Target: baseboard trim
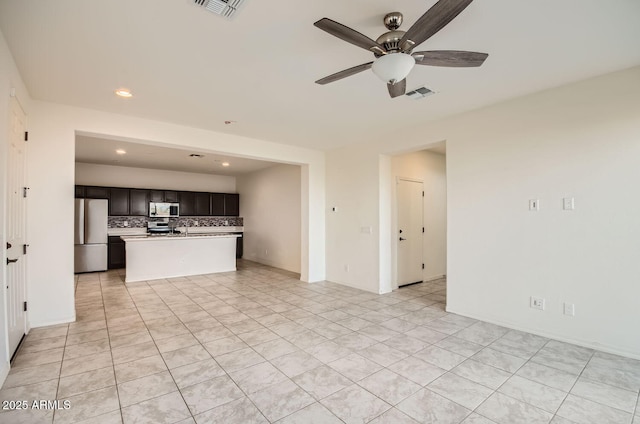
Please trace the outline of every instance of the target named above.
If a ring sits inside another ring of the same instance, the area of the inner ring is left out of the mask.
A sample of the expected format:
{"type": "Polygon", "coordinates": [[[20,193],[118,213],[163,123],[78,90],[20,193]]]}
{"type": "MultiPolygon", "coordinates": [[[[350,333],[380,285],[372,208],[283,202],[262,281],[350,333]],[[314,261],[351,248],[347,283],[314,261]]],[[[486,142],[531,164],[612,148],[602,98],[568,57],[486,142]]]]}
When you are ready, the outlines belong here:
{"type": "Polygon", "coordinates": [[[446,279],[446,274],[442,275],[439,275],[427,277],[424,281],[425,282],[430,282],[435,280],[446,279]]]}
{"type": "Polygon", "coordinates": [[[383,294],[375,290],[371,290],[354,284],[349,284],[351,283],[337,281],[335,280],[327,279],[326,281],[336,284],[342,285],[347,287],[356,289],[375,294],[383,294]]]}
{"type": "Polygon", "coordinates": [[[505,327],[514,330],[525,332],[543,337],[584,347],[603,352],[621,356],[633,359],[640,360],[640,353],[622,350],[612,346],[603,345],[575,338],[567,337],[554,333],[525,327],[501,320],[474,314],[470,314],[463,311],[457,311],[453,308],[446,306],[446,312],[453,313],[466,317],[505,327]]]}
{"type": "Polygon", "coordinates": [[[0,388],[3,385],[9,373],[10,369],[10,363],[8,362],[3,362],[0,366],[0,388]]]}
{"type": "Polygon", "coordinates": [[[287,268],[281,264],[280,264],[266,260],[263,258],[259,258],[246,255],[245,256],[244,254],[242,259],[264,265],[270,266],[276,268],[294,273],[300,275],[300,270],[292,270],[287,268]]]}
{"type": "Polygon", "coordinates": [[[42,327],[52,326],[62,324],[66,324],[71,323],[76,321],[76,318],[75,313],[72,317],[56,320],[51,321],[35,322],[30,322],[29,325],[30,329],[42,327]]]}

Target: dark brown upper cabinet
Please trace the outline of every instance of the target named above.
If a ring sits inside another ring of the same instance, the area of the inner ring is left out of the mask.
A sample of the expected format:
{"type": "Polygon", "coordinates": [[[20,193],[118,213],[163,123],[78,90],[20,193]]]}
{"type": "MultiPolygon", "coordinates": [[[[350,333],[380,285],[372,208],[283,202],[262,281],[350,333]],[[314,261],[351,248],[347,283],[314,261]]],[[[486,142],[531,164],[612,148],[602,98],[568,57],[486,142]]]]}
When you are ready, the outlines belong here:
{"type": "Polygon", "coordinates": [[[96,199],[109,199],[110,195],[110,191],[108,187],[103,187],[85,186],[85,198],[96,199]]]}
{"type": "Polygon", "coordinates": [[[211,216],[211,208],[210,193],[199,192],[195,194],[195,216],[211,216]]]}
{"type": "Polygon", "coordinates": [[[194,216],[196,207],[195,202],[195,192],[190,192],[182,191],[178,193],[178,199],[180,208],[179,213],[182,216],[194,216]]]}
{"type": "Polygon", "coordinates": [[[179,202],[178,195],[178,191],[160,190],[150,190],[150,197],[149,202],[179,202]]]}
{"type": "Polygon", "coordinates": [[[130,189],[129,198],[129,215],[134,216],[149,216],[149,203],[150,191],[141,189],[130,189]]]}
{"type": "Polygon", "coordinates": [[[168,202],[177,202],[179,201],[178,192],[176,191],[166,191],[164,192],[165,200],[163,201],[168,202]]]}
{"type": "Polygon", "coordinates": [[[214,193],[166,190],[106,187],[75,185],[75,198],[86,198],[109,199],[109,216],[149,216],[149,202],[157,202],[180,203],[180,216],[239,216],[239,193],[214,193]]]}
{"type": "Polygon", "coordinates": [[[75,185],[75,198],[85,198],[85,187],[80,185],[75,185]]]}
{"type": "Polygon", "coordinates": [[[225,200],[225,207],[224,216],[239,216],[239,194],[224,194],[225,200]]]}
{"type": "Polygon", "coordinates": [[[211,216],[225,216],[225,194],[221,193],[211,193],[211,216]]]}
{"type": "Polygon", "coordinates": [[[125,188],[110,188],[109,209],[109,216],[127,216],[130,214],[129,207],[129,194],[130,190],[125,188]]]}

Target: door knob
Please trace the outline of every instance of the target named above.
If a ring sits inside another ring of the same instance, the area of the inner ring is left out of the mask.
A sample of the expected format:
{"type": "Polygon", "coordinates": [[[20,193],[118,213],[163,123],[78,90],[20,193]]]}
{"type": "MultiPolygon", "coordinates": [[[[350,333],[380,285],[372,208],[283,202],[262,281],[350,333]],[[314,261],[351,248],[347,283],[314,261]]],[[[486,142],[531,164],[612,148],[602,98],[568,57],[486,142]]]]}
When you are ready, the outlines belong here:
{"type": "Polygon", "coordinates": [[[402,241],[407,240],[405,238],[401,237],[400,236],[399,240],[402,241]]]}
{"type": "Polygon", "coordinates": [[[17,257],[16,259],[11,259],[7,258],[6,260],[7,264],[8,265],[12,263],[14,263],[18,261],[17,257]]]}

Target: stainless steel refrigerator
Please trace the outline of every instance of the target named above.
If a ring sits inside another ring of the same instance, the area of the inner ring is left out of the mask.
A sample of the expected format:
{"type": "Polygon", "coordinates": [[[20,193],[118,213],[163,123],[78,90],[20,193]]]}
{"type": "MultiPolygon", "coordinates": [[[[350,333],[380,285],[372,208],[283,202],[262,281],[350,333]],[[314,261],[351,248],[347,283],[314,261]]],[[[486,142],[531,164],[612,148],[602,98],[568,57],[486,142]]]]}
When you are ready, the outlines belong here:
{"type": "Polygon", "coordinates": [[[75,199],[74,273],[101,271],[107,270],[107,244],[108,240],[107,231],[108,209],[108,201],[103,199],[75,199]]]}

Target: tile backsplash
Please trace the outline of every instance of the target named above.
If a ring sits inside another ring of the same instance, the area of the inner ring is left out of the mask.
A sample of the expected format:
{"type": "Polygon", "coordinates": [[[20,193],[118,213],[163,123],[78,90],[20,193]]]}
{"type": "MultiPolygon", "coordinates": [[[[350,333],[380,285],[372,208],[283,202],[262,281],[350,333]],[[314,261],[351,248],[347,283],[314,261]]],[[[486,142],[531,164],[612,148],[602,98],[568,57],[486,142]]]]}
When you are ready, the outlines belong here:
{"type": "MultiPolygon", "coordinates": [[[[200,216],[194,217],[187,217],[170,218],[170,222],[175,224],[176,227],[182,227],[187,226],[191,227],[195,226],[193,221],[198,221],[198,227],[209,227],[232,226],[243,226],[243,217],[204,217],[200,216]]],[[[108,228],[147,228],[147,221],[155,221],[160,219],[141,216],[108,216],[108,228]],[[126,227],[124,224],[125,220],[128,224],[126,227]]]]}

